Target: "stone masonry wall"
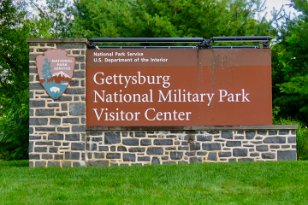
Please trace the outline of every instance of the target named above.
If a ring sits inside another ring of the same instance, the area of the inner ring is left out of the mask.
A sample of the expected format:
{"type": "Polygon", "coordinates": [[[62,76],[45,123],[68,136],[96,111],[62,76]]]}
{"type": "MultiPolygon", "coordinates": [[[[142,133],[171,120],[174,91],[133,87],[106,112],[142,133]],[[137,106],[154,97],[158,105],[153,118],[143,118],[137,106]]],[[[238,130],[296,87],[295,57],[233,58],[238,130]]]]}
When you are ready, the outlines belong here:
{"type": "Polygon", "coordinates": [[[232,128],[222,129],[216,128],[216,129],[193,131],[112,131],[108,132],[100,131],[90,131],[87,135],[87,164],[95,166],[124,165],[168,164],[204,162],[263,161],[292,160],[296,160],[296,138],[295,129],[278,126],[269,128],[262,127],[251,129],[232,128]]]}
{"type": "Polygon", "coordinates": [[[29,155],[30,167],[47,166],[80,166],[85,165],[85,113],[85,59],[87,44],[87,39],[29,39],[30,52],[29,61],[30,97],[29,104],[30,108],[29,131],[29,155]],[[36,57],[49,49],[56,49],[56,48],[65,50],[69,56],[75,57],[76,63],[74,71],[73,78],[68,87],[60,98],[56,100],[51,99],[42,86],[39,81],[36,63],[36,57]]]}
{"type": "Polygon", "coordinates": [[[57,166],[62,167],[85,166],[139,165],[154,164],[170,164],[204,162],[259,161],[296,160],[296,126],[223,127],[188,127],[175,129],[153,128],[149,131],[144,128],[138,128],[134,131],[129,128],[114,128],[121,131],[99,131],[86,129],[86,90],[85,86],[86,76],[86,59],[87,39],[29,39],[30,52],[29,77],[30,81],[29,86],[30,90],[29,109],[30,113],[29,126],[29,167],[42,167],[57,166]],[[68,87],[59,99],[55,100],[49,97],[39,81],[36,63],[36,57],[49,49],[56,49],[56,48],[65,50],[69,56],[73,56],[76,61],[73,77],[68,87]]]}

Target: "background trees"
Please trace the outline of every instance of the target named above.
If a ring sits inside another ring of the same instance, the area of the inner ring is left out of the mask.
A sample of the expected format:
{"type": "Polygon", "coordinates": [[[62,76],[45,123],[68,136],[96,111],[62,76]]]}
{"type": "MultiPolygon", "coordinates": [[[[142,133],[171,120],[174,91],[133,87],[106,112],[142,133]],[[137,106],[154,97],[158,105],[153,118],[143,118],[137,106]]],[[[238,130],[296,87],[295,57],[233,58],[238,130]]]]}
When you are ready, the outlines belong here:
{"type": "Polygon", "coordinates": [[[30,29],[24,21],[25,13],[23,10],[23,5],[15,6],[12,4],[12,0],[4,0],[0,2],[0,157],[11,158],[22,158],[27,156],[28,134],[28,63],[28,52],[27,37],[28,39],[30,29]]]}
{"type": "Polygon", "coordinates": [[[286,118],[295,119],[301,122],[304,126],[308,126],[308,81],[307,66],[308,28],[307,21],[308,5],[307,1],[297,0],[292,0],[292,6],[302,13],[296,18],[291,18],[282,12],[270,21],[263,18],[256,19],[257,14],[263,9],[263,0],[174,0],[170,1],[160,0],[74,0],[28,0],[24,1],[2,0],[0,4],[0,158],[27,158],[28,136],[28,49],[27,38],[92,37],[201,37],[208,38],[215,36],[271,35],[275,40],[272,45],[273,63],[273,103],[275,119],[286,118]],[[279,24],[273,24],[277,19],[279,19],[279,24]]]}
{"type": "Polygon", "coordinates": [[[113,1],[103,0],[98,4],[96,0],[78,0],[75,4],[74,34],[83,37],[143,37],[153,37],[157,36],[166,37],[195,37],[199,36],[207,38],[214,36],[251,35],[267,35],[274,34],[273,30],[269,22],[265,21],[257,21],[254,17],[257,12],[261,10],[262,0],[222,0],[218,1],[208,0],[191,0],[187,1],[179,0],[170,1],[156,0],[123,0],[113,1]]]}
{"type": "Polygon", "coordinates": [[[282,16],[283,22],[279,28],[279,32],[276,38],[279,42],[272,46],[273,52],[273,95],[275,114],[275,118],[291,118],[299,120],[307,126],[308,124],[308,35],[307,37],[308,29],[308,1],[294,0],[292,6],[302,13],[297,18],[292,19],[287,15],[282,16]]]}
{"type": "Polygon", "coordinates": [[[46,1],[38,0],[26,0],[27,4],[26,12],[28,13],[28,21],[31,25],[31,36],[35,37],[48,38],[57,38],[74,36],[71,29],[73,22],[73,0],[44,0],[46,1]]]}

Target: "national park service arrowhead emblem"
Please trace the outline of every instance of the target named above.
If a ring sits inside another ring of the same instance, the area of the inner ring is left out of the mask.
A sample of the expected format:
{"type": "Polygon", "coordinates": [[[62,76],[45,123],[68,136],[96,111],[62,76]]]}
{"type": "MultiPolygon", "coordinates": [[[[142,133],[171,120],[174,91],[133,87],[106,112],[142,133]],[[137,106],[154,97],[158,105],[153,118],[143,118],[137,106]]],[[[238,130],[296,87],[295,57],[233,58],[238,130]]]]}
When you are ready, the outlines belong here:
{"type": "Polygon", "coordinates": [[[75,64],[75,57],[68,57],[65,50],[57,49],[47,50],[43,55],[39,55],[36,59],[36,61],[38,72],[40,82],[51,98],[57,99],[61,96],[68,86],[72,78],[75,64]]]}

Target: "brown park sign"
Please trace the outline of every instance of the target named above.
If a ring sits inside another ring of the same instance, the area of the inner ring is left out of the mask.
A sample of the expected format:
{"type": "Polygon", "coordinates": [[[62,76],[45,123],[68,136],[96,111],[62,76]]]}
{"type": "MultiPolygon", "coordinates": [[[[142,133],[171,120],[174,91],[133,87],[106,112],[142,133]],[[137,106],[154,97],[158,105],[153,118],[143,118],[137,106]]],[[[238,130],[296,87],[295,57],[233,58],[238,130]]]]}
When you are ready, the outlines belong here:
{"type": "Polygon", "coordinates": [[[87,74],[86,83],[87,95],[86,99],[87,107],[87,127],[140,126],[208,126],[247,125],[272,125],[271,64],[271,51],[267,49],[190,49],[95,49],[87,51],[87,74]]]}

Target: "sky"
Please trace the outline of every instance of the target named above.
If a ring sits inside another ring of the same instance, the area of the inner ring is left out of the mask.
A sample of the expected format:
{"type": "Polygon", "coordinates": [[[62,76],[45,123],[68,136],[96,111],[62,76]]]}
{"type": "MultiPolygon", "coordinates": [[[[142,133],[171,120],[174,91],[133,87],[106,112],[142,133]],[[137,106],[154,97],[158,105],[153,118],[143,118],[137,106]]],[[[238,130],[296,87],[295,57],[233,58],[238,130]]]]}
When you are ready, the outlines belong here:
{"type": "Polygon", "coordinates": [[[266,0],[265,5],[267,8],[266,7],[267,17],[270,18],[271,16],[271,11],[272,11],[274,7],[276,11],[277,10],[278,10],[283,6],[286,11],[291,13],[292,15],[292,13],[296,14],[296,10],[293,10],[295,9],[289,7],[288,4],[290,4],[290,0],[266,0]]]}
{"type": "Polygon", "coordinates": [[[283,5],[289,4],[291,2],[288,0],[266,0],[266,6],[269,8],[273,8],[274,6],[277,10],[278,9],[283,5]]]}

